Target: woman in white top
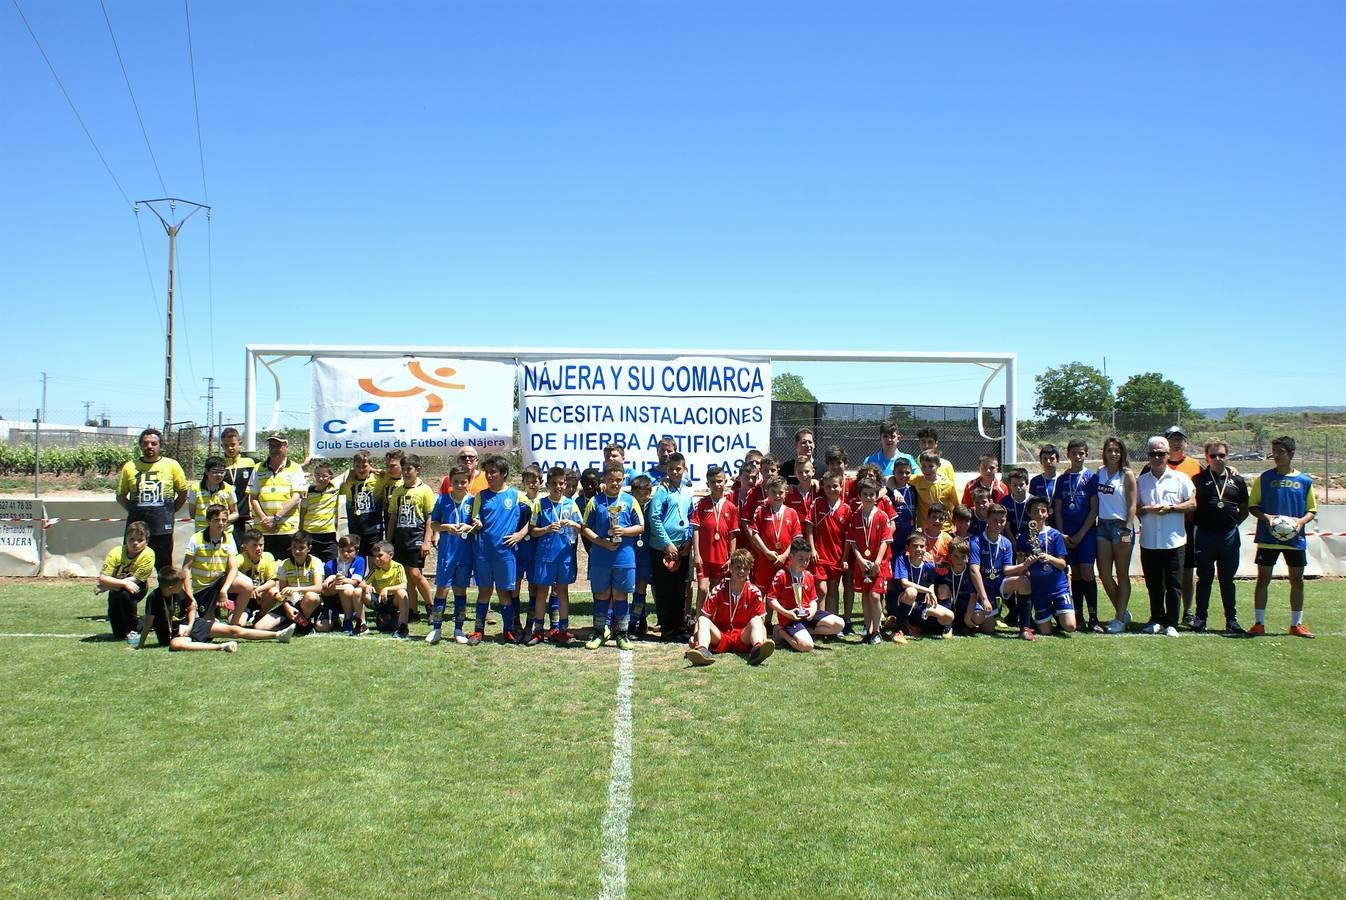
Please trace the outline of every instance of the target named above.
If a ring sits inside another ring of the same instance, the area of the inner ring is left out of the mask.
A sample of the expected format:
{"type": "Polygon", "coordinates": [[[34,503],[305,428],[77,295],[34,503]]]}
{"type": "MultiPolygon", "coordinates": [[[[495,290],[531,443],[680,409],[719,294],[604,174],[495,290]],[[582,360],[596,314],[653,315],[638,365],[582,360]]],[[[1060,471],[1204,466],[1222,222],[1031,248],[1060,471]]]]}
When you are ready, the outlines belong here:
{"type": "Polygon", "coordinates": [[[1108,634],[1123,633],[1131,617],[1128,608],[1131,589],[1129,571],[1134,545],[1132,523],[1136,513],[1136,477],[1127,464],[1127,451],[1124,443],[1117,437],[1111,436],[1104,440],[1101,451],[1103,463],[1098,470],[1097,567],[1104,589],[1115,609],[1115,618],[1104,628],[1108,634]]]}

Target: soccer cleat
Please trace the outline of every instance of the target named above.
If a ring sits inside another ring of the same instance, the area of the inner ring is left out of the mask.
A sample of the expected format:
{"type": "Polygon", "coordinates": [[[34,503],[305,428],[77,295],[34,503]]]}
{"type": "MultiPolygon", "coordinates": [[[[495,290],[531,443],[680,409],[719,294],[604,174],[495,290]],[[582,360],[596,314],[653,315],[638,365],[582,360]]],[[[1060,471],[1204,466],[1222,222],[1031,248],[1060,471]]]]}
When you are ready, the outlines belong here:
{"type": "Polygon", "coordinates": [[[1142,634],[1151,635],[1159,635],[1163,633],[1163,627],[1157,622],[1151,622],[1144,627],[1141,631],[1142,634]]]}
{"type": "Polygon", "coordinates": [[[141,633],[133,630],[127,634],[126,641],[129,646],[134,649],[139,649],[142,644],[142,640],[141,633]]]}
{"type": "Polygon", "coordinates": [[[893,615],[886,615],[882,621],[881,626],[881,632],[887,633],[891,633],[895,631],[897,626],[897,617],[893,615]]]}
{"type": "Polygon", "coordinates": [[[464,645],[468,643],[468,636],[460,629],[455,629],[453,636],[455,643],[464,645]]]}
{"type": "Polygon", "coordinates": [[[532,647],[542,643],[543,639],[542,632],[534,630],[529,636],[525,642],[525,646],[532,647]]]}
{"type": "Polygon", "coordinates": [[[1170,625],[1165,627],[1163,633],[1167,637],[1178,637],[1180,633],[1175,626],[1170,625]]]}
{"type": "Polygon", "coordinates": [[[223,652],[230,653],[235,653],[238,648],[237,642],[231,640],[221,645],[223,652]]]}
{"type": "Polygon", "coordinates": [[[343,633],[348,636],[355,636],[355,625],[353,620],[348,619],[344,622],[343,629],[343,633]]]}
{"type": "Polygon", "coordinates": [[[466,641],[469,646],[476,646],[481,644],[483,639],[483,634],[479,631],[474,631],[468,635],[466,641]]]}
{"type": "Polygon", "coordinates": [[[902,631],[894,631],[892,634],[891,639],[893,643],[904,645],[907,643],[907,639],[905,635],[902,631]]]}
{"type": "Polygon", "coordinates": [[[715,662],[715,657],[705,647],[693,647],[688,649],[684,653],[684,658],[688,660],[693,666],[706,666],[715,662]]]}
{"type": "Polygon", "coordinates": [[[841,633],[844,636],[854,636],[856,633],[851,622],[847,620],[841,633]]]}
{"type": "Polygon", "coordinates": [[[945,626],[942,631],[940,637],[944,640],[950,640],[953,636],[952,626],[945,626]]]}
{"type": "Polygon", "coordinates": [[[437,626],[431,628],[424,641],[429,645],[433,646],[439,643],[441,639],[441,628],[437,626]]]}
{"type": "Polygon", "coordinates": [[[867,645],[878,645],[881,641],[880,635],[876,632],[872,633],[866,632],[861,635],[861,639],[860,643],[867,645]]]}
{"type": "Polygon", "coordinates": [[[1020,630],[1020,639],[1030,642],[1033,642],[1037,640],[1035,632],[1029,628],[1024,628],[1020,630]]]}
{"type": "Polygon", "coordinates": [[[1115,618],[1109,622],[1105,628],[1105,633],[1114,635],[1124,633],[1126,628],[1124,620],[1115,618]]]}
{"type": "Polygon", "coordinates": [[[628,634],[619,631],[616,636],[616,645],[619,650],[629,651],[634,649],[634,645],[628,634]]]}
{"type": "Polygon", "coordinates": [[[587,650],[595,651],[602,647],[606,640],[606,628],[601,632],[595,632],[593,635],[584,645],[587,650]]]}
{"type": "Polygon", "coordinates": [[[520,642],[514,631],[506,630],[501,634],[501,642],[505,644],[516,644],[520,642]]]}
{"type": "Polygon", "coordinates": [[[1206,619],[1199,617],[1194,617],[1191,626],[1191,630],[1197,633],[1204,633],[1207,629],[1207,624],[1206,619]]]}
{"type": "Polygon", "coordinates": [[[1315,638],[1315,636],[1302,622],[1299,624],[1291,625],[1288,630],[1288,635],[1304,638],[1315,638]]]}
{"type": "Polygon", "coordinates": [[[1190,630],[1194,630],[1196,621],[1196,616],[1192,613],[1188,612],[1183,614],[1182,621],[1183,626],[1190,630]]]}
{"type": "MultiPolygon", "coordinates": [[[[775,644],[773,640],[767,639],[761,643],[754,645],[748,653],[747,658],[749,665],[755,666],[759,665],[774,652],[775,644]]],[[[878,643],[878,635],[874,634],[872,643],[878,643]]]]}
{"type": "Polygon", "coordinates": [[[602,635],[604,643],[612,639],[613,633],[609,624],[605,623],[603,629],[602,635]]]}
{"type": "Polygon", "coordinates": [[[355,630],[355,636],[362,636],[368,633],[368,628],[367,624],[364,620],[360,620],[356,625],[355,630]]]}
{"type": "Polygon", "coordinates": [[[562,645],[567,643],[567,637],[558,628],[552,628],[547,635],[547,641],[552,644],[557,645],[562,645]]]}
{"type": "Polygon", "coordinates": [[[1227,620],[1225,631],[1226,634],[1234,636],[1247,636],[1248,632],[1236,619],[1227,620]]]}
{"type": "Polygon", "coordinates": [[[407,623],[403,623],[398,626],[395,635],[398,640],[409,640],[409,631],[407,623]]]}
{"type": "Polygon", "coordinates": [[[1265,634],[1265,627],[1263,623],[1257,622],[1245,633],[1250,637],[1261,636],[1265,634]]]}
{"type": "Polygon", "coordinates": [[[295,623],[291,623],[276,633],[276,640],[281,643],[289,643],[296,629],[295,623]]]}

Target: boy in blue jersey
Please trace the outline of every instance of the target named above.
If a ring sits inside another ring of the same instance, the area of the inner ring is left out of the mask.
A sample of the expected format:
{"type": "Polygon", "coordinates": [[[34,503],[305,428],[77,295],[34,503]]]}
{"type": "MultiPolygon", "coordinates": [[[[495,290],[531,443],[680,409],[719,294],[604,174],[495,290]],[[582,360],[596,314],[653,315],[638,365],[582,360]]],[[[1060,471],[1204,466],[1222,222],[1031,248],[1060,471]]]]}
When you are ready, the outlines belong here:
{"type": "Polygon", "coordinates": [[[1087,629],[1099,633],[1103,631],[1098,621],[1097,585],[1094,574],[1097,540],[1098,485],[1096,473],[1083,465],[1088,453],[1087,443],[1081,439],[1071,439],[1067,447],[1068,470],[1057,477],[1054,493],[1054,524],[1064,537],[1074,607],[1082,613],[1088,611],[1087,629]]]}
{"type": "Polygon", "coordinates": [[[1059,457],[1059,450],[1052,444],[1045,444],[1040,448],[1038,457],[1042,470],[1040,474],[1033,476],[1028,485],[1029,495],[1046,498],[1050,508],[1054,501],[1059,457]]]}
{"type": "Polygon", "coordinates": [[[1028,522],[1027,511],[1027,503],[1030,497],[1028,471],[1020,466],[1006,471],[1005,478],[1010,492],[1000,502],[1006,512],[1005,534],[1012,542],[1017,540],[1018,535],[1025,531],[1028,522]]]}
{"type": "Polygon", "coordinates": [[[1255,540],[1256,546],[1255,625],[1247,631],[1250,636],[1265,635],[1265,612],[1268,600],[1268,587],[1277,558],[1283,556],[1289,572],[1291,617],[1289,635],[1307,638],[1316,637],[1303,622],[1304,583],[1303,578],[1306,556],[1305,526],[1316,517],[1316,500],[1311,476],[1299,472],[1292,466],[1297,444],[1292,437],[1282,436],[1272,440],[1272,454],[1276,465],[1251,481],[1249,502],[1251,514],[1257,519],[1255,540]],[[1287,540],[1276,539],[1271,532],[1271,520],[1278,517],[1292,518],[1297,530],[1295,536],[1287,540]]]}
{"type": "MultiPolygon", "coordinates": [[[[1020,587],[1020,597],[1028,597],[1032,606],[1032,620],[1043,634],[1052,634],[1054,621],[1064,633],[1068,634],[1076,630],[1075,615],[1066,574],[1067,567],[1065,542],[1060,532],[1048,525],[1049,507],[1047,498],[1035,496],[1028,502],[1029,526],[1018,539],[1019,566],[1027,575],[1027,584],[1020,587]]],[[[1022,617],[1025,611],[1021,602],[1021,637],[1031,641],[1030,622],[1022,617]]]]}
{"type": "Polygon", "coordinates": [[[627,632],[629,617],[629,597],[635,585],[635,540],[644,533],[644,524],[639,505],[631,495],[621,491],[625,472],[621,463],[613,461],[605,464],[601,492],[590,500],[584,512],[584,535],[590,540],[589,575],[594,601],[593,611],[594,631],[585,649],[597,650],[605,643],[609,608],[613,611],[613,631],[619,650],[634,649],[627,632]]]}
{"type": "Polygon", "coordinates": [[[640,506],[645,530],[637,540],[635,553],[636,565],[635,585],[630,608],[630,633],[633,638],[642,640],[647,637],[646,603],[648,590],[652,577],[652,559],[650,551],[651,525],[649,512],[653,491],[653,482],[649,475],[643,474],[631,479],[630,492],[640,506]]]}
{"type": "Polygon", "coordinates": [[[916,499],[914,490],[909,484],[913,469],[911,462],[904,456],[899,456],[893,463],[892,474],[886,481],[884,496],[893,510],[891,516],[892,546],[888,557],[894,561],[905,552],[906,538],[916,530],[916,499]]]}
{"type": "Polygon", "coordinates": [[[427,644],[439,643],[449,588],[453,589],[454,599],[453,615],[454,639],[457,643],[468,643],[464,628],[468,588],[474,564],[473,532],[470,487],[472,472],[467,465],[459,464],[452,467],[448,475],[451,487],[450,493],[438,495],[430,517],[433,529],[439,533],[435,577],[436,591],[432,602],[431,629],[426,638],[427,644]]]}
{"type": "MultiPolygon", "coordinates": [[[[1001,504],[993,503],[987,509],[985,530],[970,541],[969,563],[977,602],[970,605],[962,619],[964,625],[972,632],[992,633],[995,629],[996,619],[1004,599],[1017,596],[1029,586],[1021,576],[1008,574],[1014,565],[1014,548],[1012,542],[1004,533],[1008,513],[1001,504]]],[[[1022,618],[1025,623],[1030,616],[1024,610],[1022,618]]]]}
{"type": "Polygon", "coordinates": [[[534,630],[526,642],[530,647],[540,643],[544,608],[548,595],[554,593],[558,603],[554,625],[548,636],[549,642],[562,646],[575,638],[569,631],[569,589],[576,579],[575,549],[582,524],[580,511],[575,501],[564,493],[570,470],[562,467],[552,467],[548,473],[548,495],[539,499],[533,511],[529,530],[536,548],[534,577],[539,590],[534,602],[534,630]]]}
{"type": "MultiPolygon", "coordinates": [[[[519,633],[520,640],[524,640],[532,633],[537,590],[534,578],[534,568],[536,556],[536,544],[532,539],[530,526],[528,533],[516,548],[517,578],[520,583],[516,593],[519,599],[515,614],[516,629],[519,623],[520,612],[526,612],[527,619],[519,633]],[[526,580],[527,586],[526,594],[522,585],[526,580]]],[[[531,463],[522,472],[523,495],[520,500],[524,514],[530,524],[540,498],[539,491],[542,481],[540,467],[531,463]]],[[[537,626],[540,633],[545,618],[538,618],[537,626]]],[[[546,599],[544,595],[543,602],[544,612],[546,599]]]]}
{"type": "Polygon", "coordinates": [[[485,627],[487,610],[493,591],[499,591],[503,639],[507,644],[516,642],[514,599],[517,577],[515,548],[526,536],[529,526],[519,491],[505,485],[510,470],[508,461],[502,456],[494,454],[487,457],[482,466],[488,486],[471,499],[471,515],[476,538],[474,550],[474,574],[478,589],[474,632],[468,635],[468,645],[481,644],[485,627]]]}
{"type": "Polygon", "coordinates": [[[886,598],[886,617],[883,624],[883,632],[891,632],[891,641],[905,645],[907,633],[919,634],[921,625],[940,628],[941,632],[954,621],[952,611],[939,605],[935,587],[937,563],[927,560],[927,538],[918,530],[907,537],[905,553],[894,560],[893,571],[886,598]]]}
{"type": "MultiPolygon", "coordinates": [[[[935,580],[936,594],[939,605],[952,611],[951,623],[966,622],[978,598],[972,571],[969,564],[971,550],[968,538],[956,537],[951,541],[945,564],[937,567],[935,580]]],[[[948,637],[951,633],[951,626],[946,626],[942,635],[948,637]]]]}

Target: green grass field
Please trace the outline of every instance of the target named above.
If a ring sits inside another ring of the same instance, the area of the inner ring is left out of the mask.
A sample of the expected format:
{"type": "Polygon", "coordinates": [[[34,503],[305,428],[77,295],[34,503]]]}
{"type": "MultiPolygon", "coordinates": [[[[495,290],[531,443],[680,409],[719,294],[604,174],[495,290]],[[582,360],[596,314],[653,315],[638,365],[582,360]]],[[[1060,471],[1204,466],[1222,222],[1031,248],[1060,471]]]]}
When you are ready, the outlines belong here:
{"type": "MultiPolygon", "coordinates": [[[[1089,636],[1025,643],[991,636],[871,647],[831,643],[808,657],[779,652],[758,670],[729,657],[706,669],[688,669],[676,648],[640,643],[634,655],[631,811],[624,859],[630,896],[1337,896],[1346,895],[1346,636],[1346,581],[1309,583],[1307,621],[1321,636],[1315,641],[1287,638],[1285,588],[1274,588],[1268,637],[1244,640],[1188,635],[1179,639],[1089,636]]],[[[86,582],[0,582],[0,635],[49,634],[75,637],[0,637],[0,674],[10,699],[0,712],[0,895],[599,895],[619,671],[619,652],[442,644],[316,635],[290,644],[245,644],[237,654],[136,652],[103,636],[102,607],[86,582]]],[[[1251,584],[1240,583],[1244,620],[1251,622],[1251,584]]]]}

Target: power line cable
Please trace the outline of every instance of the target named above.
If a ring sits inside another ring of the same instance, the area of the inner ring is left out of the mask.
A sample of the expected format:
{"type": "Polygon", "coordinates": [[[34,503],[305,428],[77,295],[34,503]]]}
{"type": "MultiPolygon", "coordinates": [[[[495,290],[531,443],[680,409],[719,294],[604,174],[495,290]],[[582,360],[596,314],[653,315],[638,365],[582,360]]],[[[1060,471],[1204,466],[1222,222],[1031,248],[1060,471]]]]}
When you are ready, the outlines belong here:
{"type": "MultiPolygon", "coordinates": [[[[204,202],[209,206],[209,201],[199,105],[199,100],[190,15],[189,0],[184,0],[184,12],[186,23],[186,32],[192,83],[195,120],[204,202]]],[[[212,210],[207,210],[207,271],[208,285],[207,294],[208,334],[210,341],[211,372],[213,377],[215,370],[215,344],[213,310],[213,245],[211,223],[213,216],[212,210]]]]}
{"type": "Polygon", "coordinates": [[[103,15],[133,107],[154,168],[164,194],[168,193],[156,156],[153,150],[139,106],[133,91],[127,70],[119,48],[106,6],[103,0],[99,0],[103,15]]]}
{"type": "Polygon", "coordinates": [[[148,255],[147,246],[143,234],[138,206],[133,206],[133,210],[136,215],[136,222],[139,239],[152,301],[156,312],[156,319],[160,326],[160,330],[167,330],[163,312],[158,302],[156,288],[148,255]]]}
{"type": "Polygon", "coordinates": [[[66,100],[85,135],[116,187],[128,206],[134,206],[117,178],[77,109],[69,93],[66,89],[17,0],[10,1],[20,16],[49,70],[66,100]]]}

